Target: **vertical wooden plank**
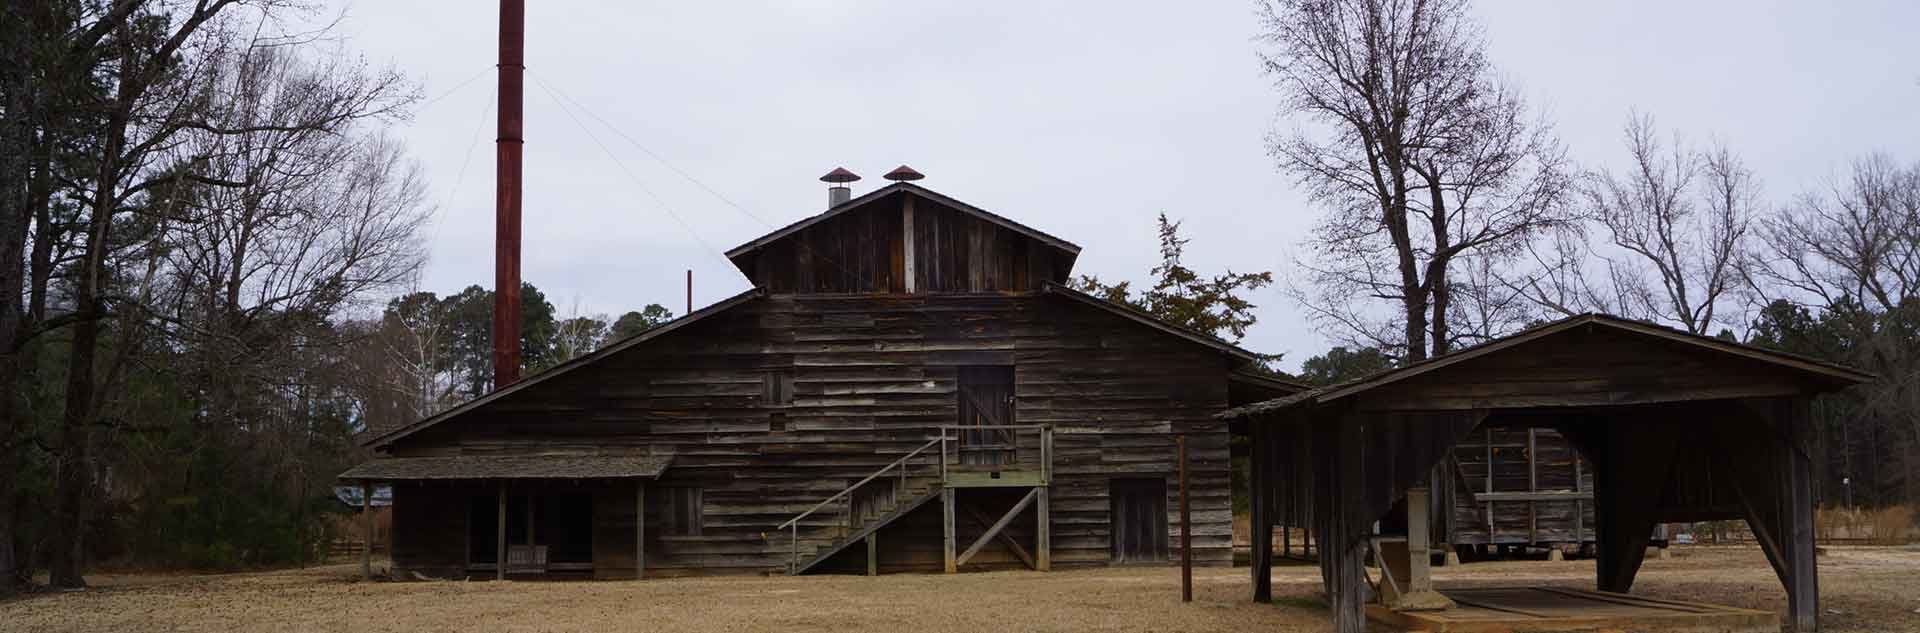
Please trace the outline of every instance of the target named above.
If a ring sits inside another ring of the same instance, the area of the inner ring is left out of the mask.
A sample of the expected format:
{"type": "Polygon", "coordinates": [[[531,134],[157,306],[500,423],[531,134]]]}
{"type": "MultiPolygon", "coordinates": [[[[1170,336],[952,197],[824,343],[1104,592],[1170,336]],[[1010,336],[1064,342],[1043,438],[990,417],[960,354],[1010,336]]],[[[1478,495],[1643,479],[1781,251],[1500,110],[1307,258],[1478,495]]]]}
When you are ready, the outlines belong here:
{"type": "Polygon", "coordinates": [[[1415,487],[1407,491],[1407,550],[1409,555],[1407,594],[1432,591],[1430,543],[1428,532],[1430,525],[1427,513],[1430,508],[1427,488],[1415,487]]]}
{"type": "Polygon", "coordinates": [[[1788,562],[1789,575],[1785,580],[1789,603],[1789,614],[1796,632],[1812,633],[1818,630],[1819,607],[1814,519],[1815,509],[1812,488],[1813,471],[1810,457],[1804,452],[1811,430],[1809,399],[1803,396],[1779,402],[1777,423],[1783,440],[1777,454],[1786,462],[1779,465],[1782,488],[1779,493],[1785,507],[1781,508],[1785,552],[1779,557],[1788,562]]]}
{"type": "Polygon", "coordinates": [[[1181,537],[1182,602],[1192,602],[1192,594],[1191,517],[1189,499],[1188,472],[1188,449],[1185,434],[1176,436],[1178,455],[1179,489],[1179,506],[1181,537]]]}
{"type": "Polygon", "coordinates": [[[916,269],[916,251],[914,221],[914,195],[903,195],[902,200],[902,210],[903,262],[904,268],[903,275],[905,292],[911,294],[917,292],[916,269]]]}
{"type": "Polygon", "coordinates": [[[1049,487],[1044,486],[1039,489],[1036,501],[1036,549],[1035,568],[1040,571],[1050,571],[1051,551],[1051,537],[1050,522],[1049,487]]]}
{"type": "Polygon", "coordinates": [[[867,558],[867,568],[866,572],[868,576],[877,576],[877,537],[878,529],[866,535],[865,539],[867,558]]]}
{"type": "MultiPolygon", "coordinates": [[[[1537,429],[1530,426],[1527,430],[1527,452],[1529,476],[1528,492],[1539,492],[1538,475],[1537,429]]],[[[1538,543],[1538,501],[1528,501],[1527,505],[1529,525],[1528,539],[1530,543],[1538,543]]]]}
{"type": "Polygon", "coordinates": [[[507,489],[505,481],[501,481],[498,485],[496,521],[496,580],[504,580],[507,563],[507,489]]]}
{"type": "Polygon", "coordinates": [[[943,486],[941,493],[943,525],[943,549],[944,573],[957,573],[957,563],[955,524],[955,497],[953,488],[943,486]]]}
{"type": "MultiPolygon", "coordinates": [[[[375,531],[374,520],[372,512],[373,506],[372,485],[364,480],[361,485],[362,509],[364,528],[364,539],[362,557],[362,570],[363,579],[371,580],[371,561],[373,541],[375,537],[375,531]]],[[[392,549],[390,545],[389,551],[391,556],[392,549]]]]}
{"type": "Polygon", "coordinates": [[[1253,437],[1249,447],[1249,480],[1252,529],[1252,558],[1250,562],[1254,601],[1259,602],[1271,602],[1271,572],[1272,566],[1271,527],[1274,522],[1271,513],[1272,488],[1274,483],[1270,477],[1270,463],[1274,458],[1270,449],[1270,432],[1266,420],[1256,420],[1251,423],[1253,437]]]}
{"type": "Polygon", "coordinates": [[[634,480],[634,579],[642,579],[647,576],[647,480],[634,480]]]}

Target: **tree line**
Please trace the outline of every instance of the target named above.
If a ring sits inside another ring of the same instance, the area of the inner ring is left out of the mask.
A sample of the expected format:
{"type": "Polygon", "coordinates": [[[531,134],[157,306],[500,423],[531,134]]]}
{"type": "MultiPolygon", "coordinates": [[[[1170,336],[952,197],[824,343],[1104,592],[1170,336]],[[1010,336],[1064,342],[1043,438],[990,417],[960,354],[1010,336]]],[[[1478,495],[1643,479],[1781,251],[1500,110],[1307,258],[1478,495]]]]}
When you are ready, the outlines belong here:
{"type": "Polygon", "coordinates": [[[1817,405],[1819,492],[1825,503],[1892,504],[1920,502],[1920,317],[1920,165],[1865,148],[1843,172],[1804,192],[1770,193],[1729,142],[1690,143],[1679,131],[1663,131],[1649,113],[1628,113],[1622,126],[1620,157],[1581,163],[1487,56],[1487,37],[1468,0],[1264,0],[1260,5],[1262,60],[1279,94],[1287,126],[1267,138],[1271,156],[1308,194],[1321,213],[1285,290],[1340,347],[1303,367],[1319,381],[1338,381],[1363,372],[1438,356],[1566,315],[1604,312],[1851,365],[1878,374],[1877,382],[1824,399],[1817,405]]]}
{"type": "MultiPolygon", "coordinates": [[[[487,390],[490,293],[475,286],[445,297],[410,291],[424,262],[423,230],[432,215],[422,170],[390,132],[420,102],[417,85],[399,72],[366,63],[324,27],[313,31],[310,3],[282,0],[21,0],[0,8],[0,194],[0,481],[0,594],[19,589],[37,569],[56,587],[79,587],[89,560],[173,566],[231,567],[301,563],[325,551],[333,478],[353,459],[355,432],[408,422],[487,390]]],[[[657,305],[619,317],[559,315],[537,290],[527,285],[523,349],[533,372],[672,317],[657,305]]]]}

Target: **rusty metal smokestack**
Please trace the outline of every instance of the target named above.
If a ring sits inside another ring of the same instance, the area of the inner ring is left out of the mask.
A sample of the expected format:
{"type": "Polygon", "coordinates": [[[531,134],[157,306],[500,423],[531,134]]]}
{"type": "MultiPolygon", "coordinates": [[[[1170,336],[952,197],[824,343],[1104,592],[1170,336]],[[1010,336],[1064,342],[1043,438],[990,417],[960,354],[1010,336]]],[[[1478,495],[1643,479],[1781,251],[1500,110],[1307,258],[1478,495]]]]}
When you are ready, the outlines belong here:
{"type": "Polygon", "coordinates": [[[522,200],[522,149],[525,0],[500,0],[500,13],[498,79],[498,129],[496,143],[496,218],[495,295],[492,329],[492,355],[495,390],[517,382],[520,372],[520,306],[521,296],[520,255],[522,200]]]}

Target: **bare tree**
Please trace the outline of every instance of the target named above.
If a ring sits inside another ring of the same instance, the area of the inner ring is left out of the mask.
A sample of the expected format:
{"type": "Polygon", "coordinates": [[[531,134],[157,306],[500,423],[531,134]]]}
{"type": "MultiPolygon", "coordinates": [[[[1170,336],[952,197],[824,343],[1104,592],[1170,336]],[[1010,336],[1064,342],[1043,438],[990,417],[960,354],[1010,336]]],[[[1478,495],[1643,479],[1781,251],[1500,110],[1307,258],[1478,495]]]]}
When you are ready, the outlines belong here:
{"type": "Polygon", "coordinates": [[[1825,306],[1837,305],[1846,297],[1887,311],[1920,294],[1920,162],[1904,168],[1889,156],[1875,153],[1854,160],[1846,178],[1832,181],[1821,191],[1807,193],[1765,219],[1760,230],[1762,248],[1752,269],[1754,288],[1763,295],[1800,302],[1814,300],[1825,306]]]}
{"type": "MultiPolygon", "coordinates": [[[[405,187],[369,188],[370,180],[401,177],[379,167],[393,152],[340,152],[362,168],[346,170],[298,204],[313,211],[297,222],[271,216],[276,190],[299,191],[301,180],[319,181],[292,164],[298,149],[325,150],[325,146],[276,141],[289,136],[338,134],[353,120],[382,114],[412,98],[378,81],[362,84],[358,75],[280,84],[285,90],[249,93],[274,84],[267,45],[225,13],[236,0],[197,0],[193,2],[124,2],[111,5],[86,32],[100,31],[96,51],[75,54],[101,60],[77,71],[95,73],[106,88],[87,108],[100,123],[88,131],[99,145],[68,183],[85,212],[84,235],[72,266],[72,333],[60,430],[60,470],[54,506],[60,543],[51,556],[51,582],[58,586],[81,586],[80,561],[87,492],[97,470],[88,455],[102,413],[100,396],[123,369],[140,331],[134,326],[117,331],[119,350],[101,366],[103,320],[138,313],[172,316],[178,330],[231,336],[233,320],[271,311],[300,311],[302,297],[335,302],[390,273],[377,270],[380,251],[406,247],[371,241],[398,229],[381,198],[405,187]],[[177,259],[160,286],[153,283],[161,264],[149,259],[139,297],[123,292],[117,258],[126,248],[154,248],[206,245],[177,259]],[[161,290],[201,297],[190,318],[151,305],[161,290]],[[174,230],[185,226],[218,243],[173,240],[174,230]],[[218,192],[233,192],[250,200],[218,202],[218,192]],[[244,293],[256,306],[234,311],[244,293]],[[237,161],[258,169],[225,169],[237,161]],[[274,160],[268,147],[288,150],[274,160]],[[255,238],[278,231],[285,239],[255,238]],[[222,213],[188,215],[216,207],[222,213]]],[[[255,3],[269,13],[285,2],[255,3]]]]}
{"type": "Polygon", "coordinates": [[[1336,330],[1355,344],[1402,350],[1403,361],[1447,353],[1459,337],[1451,329],[1455,285],[1448,280],[1454,262],[1479,253],[1495,265],[1519,254],[1529,239],[1573,220],[1560,202],[1568,189],[1564,150],[1546,122],[1529,116],[1523,98],[1499,81],[1485,55],[1485,41],[1464,0],[1270,0],[1262,5],[1266,65],[1301,127],[1269,138],[1270,153],[1305,186],[1313,200],[1330,207],[1310,241],[1314,261],[1302,264],[1310,287],[1293,292],[1323,327],[1336,330]]]}
{"type": "Polygon", "coordinates": [[[1709,333],[1714,324],[1744,325],[1726,319],[1725,311],[1743,280],[1742,270],[1752,221],[1762,205],[1759,183],[1733,152],[1721,144],[1702,151],[1691,150],[1676,137],[1669,148],[1659,140],[1652,116],[1632,115],[1623,132],[1632,165],[1622,174],[1601,168],[1587,174],[1584,192],[1592,217],[1609,238],[1610,252],[1597,253],[1606,266],[1606,290],[1589,290],[1585,295],[1602,309],[1627,316],[1667,322],[1699,335],[1709,333]]]}

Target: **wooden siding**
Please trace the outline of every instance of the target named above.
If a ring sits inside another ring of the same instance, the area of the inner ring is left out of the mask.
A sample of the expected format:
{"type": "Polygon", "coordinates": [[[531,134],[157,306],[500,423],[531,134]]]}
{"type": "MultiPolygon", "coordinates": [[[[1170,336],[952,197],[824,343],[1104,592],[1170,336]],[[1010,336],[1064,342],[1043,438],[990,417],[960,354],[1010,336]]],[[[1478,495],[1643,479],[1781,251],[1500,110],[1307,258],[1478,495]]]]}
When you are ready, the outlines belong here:
{"type": "MultiPolygon", "coordinates": [[[[672,458],[672,465],[655,487],[702,487],[704,528],[701,536],[658,537],[650,516],[647,573],[770,572],[786,564],[787,541],[769,532],[780,523],[927,441],[932,427],[956,421],[958,366],[1013,366],[1018,422],[1055,426],[1055,477],[1051,492],[1053,562],[1058,565],[1105,564],[1109,558],[1109,478],[1170,477],[1175,473],[1174,433],[1189,433],[1196,562],[1225,565],[1231,558],[1227,426],[1211,417],[1226,407],[1230,360],[1220,352],[1055,295],[936,295],[919,296],[772,295],[738,306],[654,341],[521,391],[394,443],[394,455],[643,452],[672,458]],[[792,405],[764,403],[767,371],[792,376],[792,405]],[[784,431],[771,431],[772,413],[784,414],[784,431]]],[[[596,574],[631,574],[631,484],[594,510],[625,515],[596,519],[596,574]]],[[[939,562],[939,510],[932,504],[879,536],[882,552],[925,552],[880,567],[920,569],[939,562]]],[[[1006,565],[1012,555],[996,542],[974,559],[986,567],[1006,565]]],[[[404,567],[436,568],[444,564],[433,551],[407,552],[404,567]]],[[[399,522],[396,530],[431,529],[450,539],[448,524],[399,522]]],[[[835,513],[804,524],[802,536],[823,533],[835,513]]],[[[962,535],[979,530],[963,507],[959,524],[962,535]]],[[[1169,517],[1169,542],[1178,542],[1177,518],[1169,517]]],[[[651,516],[663,502],[663,495],[648,494],[651,516]]],[[[1031,544],[1030,521],[1014,531],[1031,544]]],[[[982,498],[981,512],[999,502],[982,498]]],[[[962,490],[962,506],[977,494],[962,490]]]]}
{"type": "Polygon", "coordinates": [[[904,293],[907,287],[904,208],[911,202],[915,292],[973,292],[1038,290],[1045,281],[1065,282],[1071,262],[1051,246],[1003,226],[907,192],[898,192],[856,209],[850,210],[771,242],[736,259],[755,285],[772,293],[904,293]]]}

